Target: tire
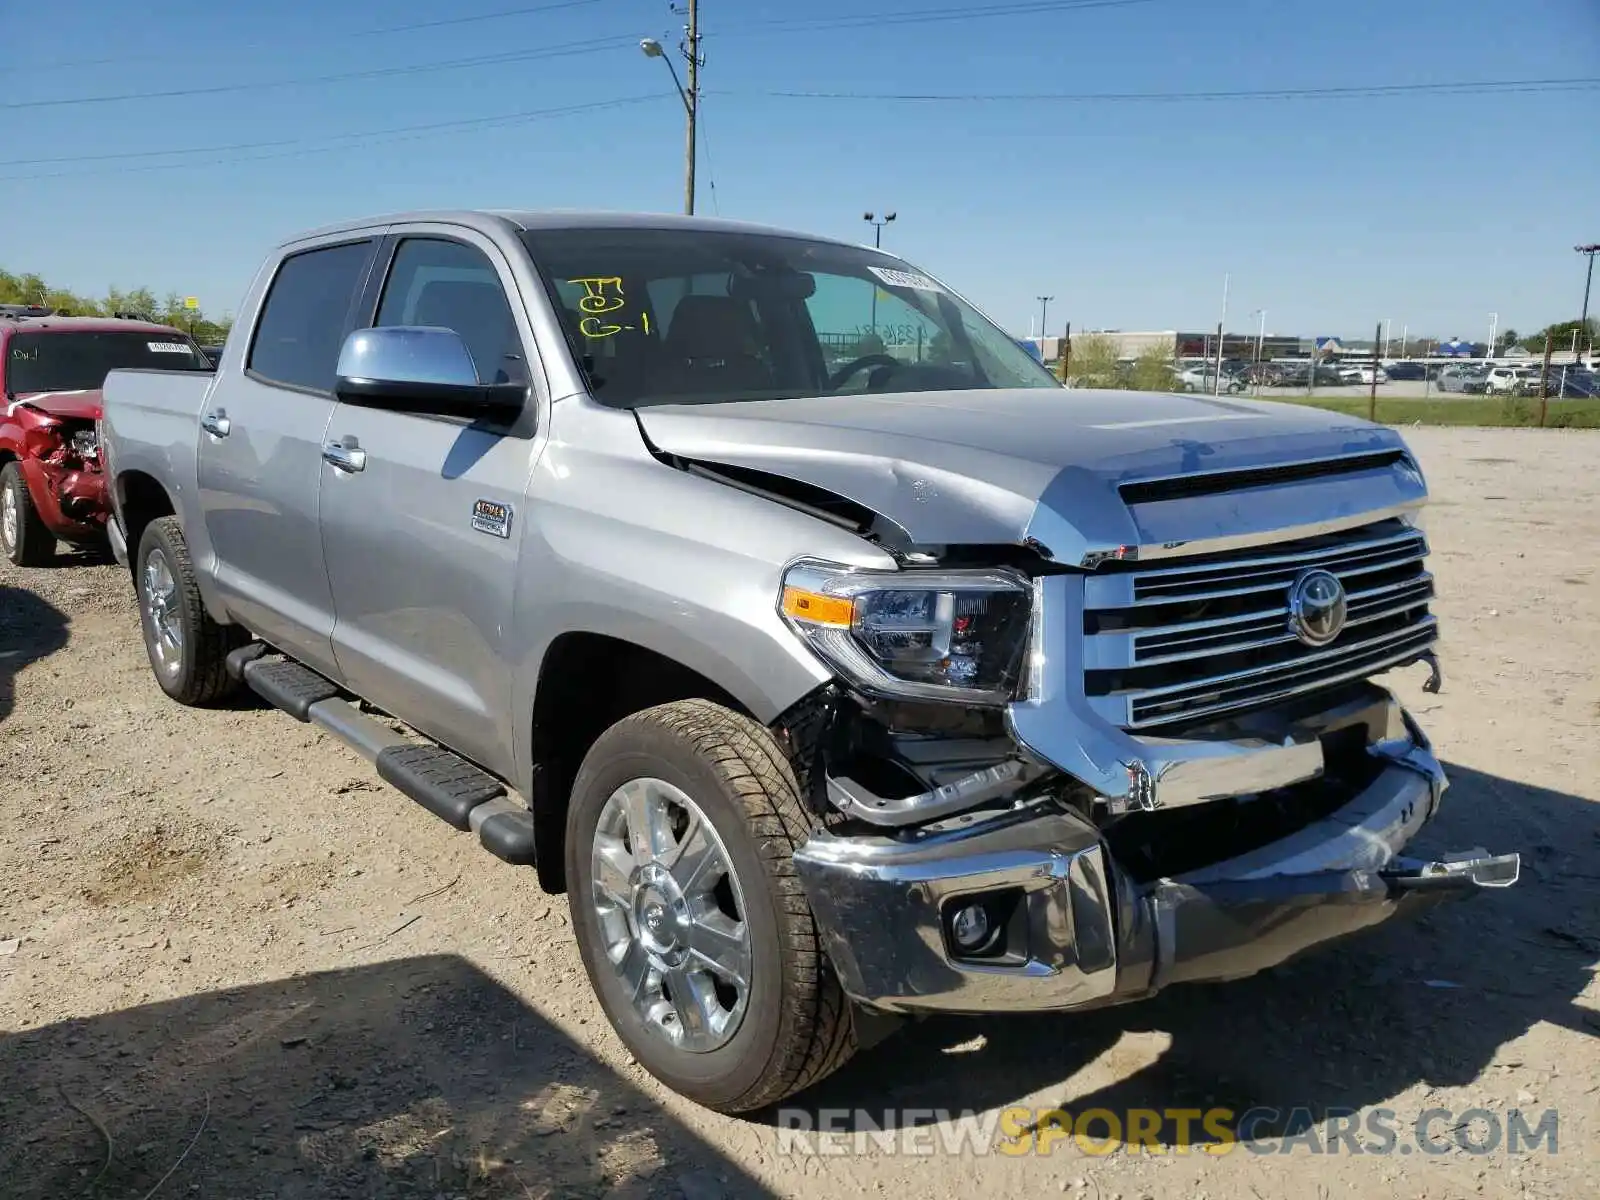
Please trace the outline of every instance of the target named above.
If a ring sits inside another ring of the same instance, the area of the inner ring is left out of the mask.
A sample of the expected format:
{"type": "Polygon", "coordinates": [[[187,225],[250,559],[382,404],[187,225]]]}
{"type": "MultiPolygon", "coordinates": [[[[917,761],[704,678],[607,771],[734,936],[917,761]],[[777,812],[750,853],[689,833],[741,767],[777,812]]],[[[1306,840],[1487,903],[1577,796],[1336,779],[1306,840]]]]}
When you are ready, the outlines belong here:
{"type": "Polygon", "coordinates": [[[55,558],[57,545],[56,537],[38,514],[20,467],[16,462],[8,462],[0,472],[0,546],[9,561],[19,567],[36,567],[49,564],[55,558]]]}
{"type": "Polygon", "coordinates": [[[617,722],[594,743],[580,768],[566,818],[566,867],[572,923],[591,984],[613,1028],[641,1065],[668,1087],[706,1107],[729,1115],[761,1109],[802,1090],[839,1068],[857,1048],[849,1005],[828,962],[791,856],[818,824],[804,806],[791,768],[766,727],[707,700],[686,700],[644,710],[617,722]],[[694,954],[711,928],[722,929],[713,949],[741,941],[727,932],[742,929],[745,958],[722,956],[744,967],[746,986],[740,990],[694,954]],[[675,844],[650,856],[636,856],[625,794],[658,816],[648,827],[665,831],[675,844]],[[709,996],[714,1008],[674,1003],[673,978],[681,995],[709,996]],[[681,959],[687,971],[662,978],[657,969],[681,959]],[[661,882],[658,875],[684,846],[685,851],[661,882]],[[602,851],[617,869],[600,871],[602,851]],[[687,865],[696,861],[712,864],[696,872],[687,865]],[[689,818],[687,827],[659,817],[689,818]],[[716,889],[704,890],[725,866],[716,889]]]}
{"type": "Polygon", "coordinates": [[[153,520],[142,533],[135,558],[135,581],[144,641],[155,677],[168,696],[187,706],[202,706],[215,703],[234,693],[240,685],[226,672],[225,656],[248,640],[248,634],[237,626],[221,625],[205,611],[182,529],[175,516],[153,520]]]}

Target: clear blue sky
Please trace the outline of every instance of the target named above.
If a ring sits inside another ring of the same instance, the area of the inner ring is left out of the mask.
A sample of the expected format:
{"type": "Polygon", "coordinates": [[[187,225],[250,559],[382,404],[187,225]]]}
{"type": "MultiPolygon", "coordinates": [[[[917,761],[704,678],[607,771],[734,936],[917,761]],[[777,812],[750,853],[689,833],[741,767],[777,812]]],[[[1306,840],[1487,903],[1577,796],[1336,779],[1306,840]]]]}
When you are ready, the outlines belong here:
{"type": "MultiPolygon", "coordinates": [[[[1070,10],[1086,0],[789,0],[703,0],[705,55],[700,210],[870,241],[865,208],[897,210],[884,245],[941,275],[1018,333],[1027,332],[1041,293],[1054,295],[1049,324],[1135,329],[1214,326],[1229,274],[1229,328],[1255,328],[1252,310],[1266,308],[1269,332],[1363,336],[1382,318],[1424,334],[1486,339],[1491,311],[1522,331],[1577,314],[1583,278],[1574,243],[1600,240],[1600,90],[1142,102],[990,99],[956,102],[778,97],[784,91],[914,94],[1167,93],[1600,77],[1600,0],[1116,0],[1070,10]]],[[[638,52],[640,35],[675,43],[681,23],[662,0],[604,0],[507,15],[555,0],[332,0],[223,4],[210,0],[60,0],[11,7],[0,19],[7,135],[0,142],[0,265],[96,294],[112,284],[197,294],[211,313],[233,308],[268,246],[300,229],[364,213],[428,206],[680,209],[683,114],[663,65],[638,52]],[[360,72],[366,78],[88,104],[38,102],[296,80],[360,72]],[[377,136],[377,132],[617,101],[627,103],[525,120],[377,136]],[[505,60],[408,74],[382,71],[494,56],[505,60]],[[426,30],[364,32],[444,19],[426,30]]]]}

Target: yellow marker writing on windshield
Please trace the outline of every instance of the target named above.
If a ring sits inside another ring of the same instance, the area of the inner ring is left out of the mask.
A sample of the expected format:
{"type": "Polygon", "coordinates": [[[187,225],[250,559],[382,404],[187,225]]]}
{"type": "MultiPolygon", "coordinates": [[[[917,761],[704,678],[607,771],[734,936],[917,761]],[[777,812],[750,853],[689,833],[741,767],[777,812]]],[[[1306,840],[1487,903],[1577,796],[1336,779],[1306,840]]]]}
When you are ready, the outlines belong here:
{"type": "Polygon", "coordinates": [[[614,311],[623,307],[625,303],[621,277],[581,277],[567,280],[570,284],[581,285],[585,290],[585,295],[579,299],[579,307],[584,313],[597,314],[614,311]],[[614,289],[614,294],[608,294],[608,289],[614,289]]]}

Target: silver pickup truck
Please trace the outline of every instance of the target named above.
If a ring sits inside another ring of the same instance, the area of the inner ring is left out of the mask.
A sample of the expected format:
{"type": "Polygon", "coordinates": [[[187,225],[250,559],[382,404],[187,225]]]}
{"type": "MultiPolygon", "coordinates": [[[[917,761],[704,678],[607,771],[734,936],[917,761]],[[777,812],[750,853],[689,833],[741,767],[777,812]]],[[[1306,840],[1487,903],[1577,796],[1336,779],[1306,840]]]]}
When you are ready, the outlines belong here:
{"type": "Polygon", "coordinates": [[[1518,859],[1475,850],[1417,859],[1403,850],[1438,808],[1447,782],[1423,732],[1372,676],[1417,665],[1439,686],[1420,470],[1396,432],[1315,409],[1206,397],[1070,391],[958,293],[913,265],[878,250],[729,222],[670,217],[453,212],[394,216],[317,231],[275,249],[249,289],[215,375],[119,370],[107,379],[101,443],[114,497],[113,548],[132,573],[155,678],[177,702],[211,704],[242,686],[349,742],[397,789],[568,899],[580,952],[604,1012],[637,1060],[673,1089],[723,1112],[764,1107],[812,1083],[906,1018],[929,1013],[1070,1010],[1135,1000],[1182,981],[1240,978],[1394,914],[1516,880],[1518,859]]]}

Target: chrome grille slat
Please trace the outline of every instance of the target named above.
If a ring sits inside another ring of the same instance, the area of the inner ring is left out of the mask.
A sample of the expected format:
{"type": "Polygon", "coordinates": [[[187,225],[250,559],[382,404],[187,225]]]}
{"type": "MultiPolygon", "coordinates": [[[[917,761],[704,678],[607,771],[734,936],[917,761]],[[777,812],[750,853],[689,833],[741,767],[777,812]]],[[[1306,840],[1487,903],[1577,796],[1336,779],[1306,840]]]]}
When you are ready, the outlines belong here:
{"type": "MultiPolygon", "coordinates": [[[[1291,644],[1298,640],[1294,634],[1287,631],[1287,612],[1282,622],[1285,632],[1272,637],[1245,642],[1230,642],[1217,646],[1209,646],[1193,650],[1152,657],[1140,656],[1136,661],[1138,666],[1152,666],[1215,657],[1221,654],[1244,652],[1291,644]]],[[[1406,613],[1417,607],[1431,597],[1431,588],[1428,595],[1407,599],[1399,603],[1380,607],[1374,612],[1370,608],[1352,609],[1346,623],[1347,629],[1406,613]]]]}
{"type": "MultiPolygon", "coordinates": [[[[1333,663],[1333,669],[1326,673],[1318,672],[1315,677],[1294,682],[1283,681],[1274,686],[1271,679],[1246,680],[1258,684],[1264,684],[1269,690],[1262,693],[1228,699],[1219,698],[1197,706],[1185,706],[1179,715],[1186,719],[1197,719],[1256,707],[1335,684],[1365,677],[1410,660],[1429,646],[1435,639],[1435,626],[1431,618],[1427,623],[1408,629],[1395,642],[1363,643],[1333,663]]],[[[1136,704],[1131,711],[1135,714],[1131,729],[1171,723],[1174,715],[1169,711],[1152,713],[1136,704]]]]}
{"type": "MultiPolygon", "coordinates": [[[[1293,576],[1280,579],[1271,579],[1255,584],[1225,590],[1152,595],[1134,600],[1130,607],[1141,607],[1170,604],[1191,603],[1242,596],[1264,591],[1272,591],[1286,588],[1293,576]]],[[[1326,568],[1343,577],[1394,569],[1425,561],[1425,551],[1407,557],[1381,561],[1363,566],[1326,568]]]]}
{"type": "MultiPolygon", "coordinates": [[[[1274,607],[1257,610],[1248,613],[1163,626],[1157,629],[1140,631],[1137,635],[1137,644],[1140,650],[1162,639],[1191,632],[1205,634],[1209,631],[1223,633],[1233,626],[1245,626],[1264,621],[1282,622],[1287,619],[1288,611],[1286,603],[1274,607]]],[[[1363,590],[1358,592],[1347,592],[1347,600],[1353,612],[1357,606],[1368,600],[1396,593],[1422,590],[1422,585],[1432,583],[1431,575],[1424,573],[1406,580],[1363,590]]]]}
{"type": "Polygon", "coordinates": [[[1129,729],[1170,725],[1260,706],[1388,668],[1414,657],[1436,640],[1436,623],[1428,609],[1434,594],[1432,576],[1426,569],[1427,543],[1419,529],[1384,521],[1273,552],[1242,553],[1236,560],[1165,564],[1089,579],[1085,587],[1085,682],[1092,703],[1129,729]],[[1347,612],[1345,628],[1332,644],[1318,648],[1303,643],[1290,627],[1289,591],[1303,571],[1328,570],[1345,583],[1347,612]]]}
{"type": "Polygon", "coordinates": [[[1181,587],[1196,595],[1213,594],[1206,585],[1220,583],[1237,585],[1242,580],[1256,580],[1263,586],[1275,585],[1279,580],[1289,580],[1301,571],[1318,568],[1336,571],[1366,565],[1363,561],[1398,562],[1410,556],[1419,558],[1426,554],[1426,541],[1420,531],[1413,530],[1406,534],[1343,546],[1330,546],[1296,555],[1246,559],[1233,564],[1212,564],[1191,568],[1169,568],[1139,576],[1135,583],[1135,598],[1140,599],[1158,594],[1169,595],[1164,589],[1181,587]]]}

